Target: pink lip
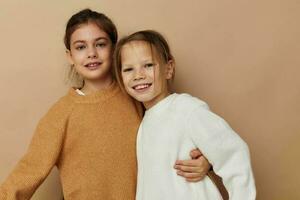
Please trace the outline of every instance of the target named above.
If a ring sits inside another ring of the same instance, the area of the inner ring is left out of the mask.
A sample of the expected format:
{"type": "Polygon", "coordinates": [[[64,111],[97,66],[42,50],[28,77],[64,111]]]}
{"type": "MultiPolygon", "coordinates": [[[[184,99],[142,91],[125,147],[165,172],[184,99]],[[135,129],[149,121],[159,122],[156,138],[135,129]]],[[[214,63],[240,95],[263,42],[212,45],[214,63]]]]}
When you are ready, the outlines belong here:
{"type": "Polygon", "coordinates": [[[99,68],[99,66],[103,63],[99,62],[91,62],[89,63],[84,65],[85,67],[91,70],[94,70],[99,68]]]}
{"type": "Polygon", "coordinates": [[[133,89],[138,92],[143,92],[150,88],[152,84],[153,83],[145,83],[141,84],[138,84],[132,87],[132,89],[133,89]]]}

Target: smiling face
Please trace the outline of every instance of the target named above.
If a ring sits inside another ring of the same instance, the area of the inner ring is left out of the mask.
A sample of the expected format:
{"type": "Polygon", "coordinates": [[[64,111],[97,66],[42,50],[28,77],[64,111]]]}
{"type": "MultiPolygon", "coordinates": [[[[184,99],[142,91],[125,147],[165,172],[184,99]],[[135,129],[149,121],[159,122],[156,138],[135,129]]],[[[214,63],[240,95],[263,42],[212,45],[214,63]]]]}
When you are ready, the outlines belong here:
{"type": "Polygon", "coordinates": [[[70,50],[67,50],[67,54],[71,65],[74,65],[76,71],[83,77],[85,81],[105,81],[111,79],[111,75],[110,70],[112,59],[112,44],[106,32],[102,30],[94,23],[88,23],[82,25],[76,30],[72,33],[70,40],[70,50]]]}
{"type": "Polygon", "coordinates": [[[157,53],[156,49],[153,47],[151,48],[150,44],[146,42],[142,41],[131,41],[123,46],[121,50],[121,73],[125,89],[132,97],[141,102],[145,105],[146,109],[148,109],[157,103],[164,98],[169,95],[167,84],[167,80],[172,78],[173,65],[172,60],[168,63],[163,63],[157,53]]]}

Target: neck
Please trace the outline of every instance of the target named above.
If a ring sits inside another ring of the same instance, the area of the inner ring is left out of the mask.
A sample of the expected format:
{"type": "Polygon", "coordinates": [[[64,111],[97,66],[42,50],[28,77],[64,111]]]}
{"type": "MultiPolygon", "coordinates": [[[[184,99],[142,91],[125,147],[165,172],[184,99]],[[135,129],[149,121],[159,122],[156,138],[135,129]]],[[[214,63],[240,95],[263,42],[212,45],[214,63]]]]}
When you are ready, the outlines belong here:
{"type": "Polygon", "coordinates": [[[170,95],[170,93],[167,89],[166,91],[157,96],[151,100],[146,102],[143,102],[143,104],[147,111],[149,109],[161,101],[165,98],[170,95]]]}
{"type": "Polygon", "coordinates": [[[84,86],[81,90],[83,93],[87,95],[93,93],[107,88],[112,84],[113,80],[111,76],[110,76],[104,80],[85,80],[84,86]]]}

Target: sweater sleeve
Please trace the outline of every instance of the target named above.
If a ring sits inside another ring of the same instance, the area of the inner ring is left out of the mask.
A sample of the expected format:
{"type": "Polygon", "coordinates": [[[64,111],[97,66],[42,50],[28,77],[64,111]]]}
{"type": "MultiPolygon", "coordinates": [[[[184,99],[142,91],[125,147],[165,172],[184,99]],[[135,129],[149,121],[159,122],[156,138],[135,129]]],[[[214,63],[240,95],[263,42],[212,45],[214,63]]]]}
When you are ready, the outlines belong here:
{"type": "Polygon", "coordinates": [[[215,172],[221,177],[226,188],[229,194],[229,200],[255,200],[256,196],[256,191],[250,160],[249,150],[247,145],[229,126],[224,120],[215,114],[209,111],[209,109],[203,106],[199,106],[192,111],[190,116],[187,120],[189,129],[188,132],[193,141],[212,165],[215,172]]]}
{"type": "Polygon", "coordinates": [[[60,153],[63,143],[66,120],[64,116],[61,112],[60,105],[55,104],[48,112],[40,121],[37,127],[30,144],[28,149],[26,153],[3,183],[0,188],[0,200],[21,200],[30,199],[33,194],[38,187],[44,180],[50,172],[53,167],[56,163],[60,153]]]}

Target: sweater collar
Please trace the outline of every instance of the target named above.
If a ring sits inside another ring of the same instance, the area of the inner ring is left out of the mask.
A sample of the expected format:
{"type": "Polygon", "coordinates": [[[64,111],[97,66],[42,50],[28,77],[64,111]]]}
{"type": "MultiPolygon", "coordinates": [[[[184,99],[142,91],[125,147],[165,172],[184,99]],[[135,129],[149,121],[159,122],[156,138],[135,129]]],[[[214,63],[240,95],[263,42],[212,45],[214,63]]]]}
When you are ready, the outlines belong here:
{"type": "Polygon", "coordinates": [[[76,92],[76,88],[70,88],[68,95],[69,96],[77,103],[97,103],[103,101],[110,98],[116,94],[120,89],[117,83],[114,81],[109,87],[99,91],[86,95],[80,95],[76,92]]]}
{"type": "Polygon", "coordinates": [[[145,116],[156,114],[160,114],[161,111],[165,109],[167,109],[168,105],[169,104],[179,95],[176,93],[172,93],[174,94],[171,94],[166,97],[160,101],[152,107],[149,109],[145,111],[145,116]]]}

